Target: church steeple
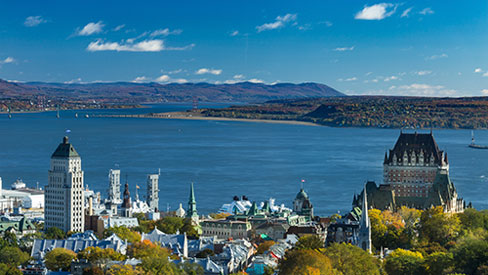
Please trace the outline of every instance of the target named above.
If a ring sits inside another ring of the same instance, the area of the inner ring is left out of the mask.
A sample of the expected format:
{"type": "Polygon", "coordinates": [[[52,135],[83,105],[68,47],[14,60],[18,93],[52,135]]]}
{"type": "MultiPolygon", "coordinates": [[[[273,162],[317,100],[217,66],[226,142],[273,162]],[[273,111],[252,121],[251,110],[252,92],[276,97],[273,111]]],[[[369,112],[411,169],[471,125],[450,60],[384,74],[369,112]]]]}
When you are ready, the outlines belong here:
{"type": "Polygon", "coordinates": [[[370,254],[371,252],[372,243],[371,238],[371,232],[370,221],[368,213],[368,207],[367,194],[366,185],[363,190],[362,211],[359,230],[358,246],[364,250],[368,251],[370,254]]]}
{"type": "Polygon", "coordinates": [[[190,218],[198,218],[198,215],[196,206],[196,202],[194,192],[193,182],[191,183],[190,194],[188,203],[188,207],[186,215],[190,218]]]}

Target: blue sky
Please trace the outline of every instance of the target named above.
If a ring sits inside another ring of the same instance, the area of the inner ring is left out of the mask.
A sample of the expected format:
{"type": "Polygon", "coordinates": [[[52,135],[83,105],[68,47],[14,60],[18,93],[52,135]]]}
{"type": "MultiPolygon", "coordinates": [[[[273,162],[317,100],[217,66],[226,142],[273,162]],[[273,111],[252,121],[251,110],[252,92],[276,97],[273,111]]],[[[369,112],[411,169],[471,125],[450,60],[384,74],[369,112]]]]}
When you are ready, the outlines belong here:
{"type": "Polygon", "coordinates": [[[422,95],[437,96],[471,96],[488,95],[488,1],[412,1],[392,2],[370,1],[115,1],[0,1],[0,78],[19,81],[74,82],[118,81],[159,82],[189,82],[232,83],[239,81],[249,81],[269,83],[284,82],[317,82],[326,84],[348,94],[422,95]]]}

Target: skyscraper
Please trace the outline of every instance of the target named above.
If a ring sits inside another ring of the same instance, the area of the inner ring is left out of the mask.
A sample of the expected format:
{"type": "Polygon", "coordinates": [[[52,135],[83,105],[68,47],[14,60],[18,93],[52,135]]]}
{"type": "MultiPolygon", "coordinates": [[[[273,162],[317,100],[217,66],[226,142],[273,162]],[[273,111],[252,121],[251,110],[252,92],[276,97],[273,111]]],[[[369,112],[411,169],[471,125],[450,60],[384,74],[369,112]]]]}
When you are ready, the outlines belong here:
{"type": "Polygon", "coordinates": [[[120,187],[121,189],[120,180],[120,170],[118,170],[110,169],[109,174],[109,192],[108,197],[109,201],[115,204],[122,204],[121,195],[120,187]]]}
{"type": "Polygon", "coordinates": [[[68,137],[64,137],[62,142],[51,156],[48,184],[45,189],[45,229],[52,227],[57,227],[66,232],[71,231],[84,232],[84,203],[83,180],[84,173],[81,168],[81,158],[74,148],[69,142],[68,137]]]}
{"type": "Polygon", "coordinates": [[[147,203],[151,210],[152,211],[157,211],[157,210],[159,206],[159,190],[158,186],[159,174],[149,174],[147,178],[147,203]]]}

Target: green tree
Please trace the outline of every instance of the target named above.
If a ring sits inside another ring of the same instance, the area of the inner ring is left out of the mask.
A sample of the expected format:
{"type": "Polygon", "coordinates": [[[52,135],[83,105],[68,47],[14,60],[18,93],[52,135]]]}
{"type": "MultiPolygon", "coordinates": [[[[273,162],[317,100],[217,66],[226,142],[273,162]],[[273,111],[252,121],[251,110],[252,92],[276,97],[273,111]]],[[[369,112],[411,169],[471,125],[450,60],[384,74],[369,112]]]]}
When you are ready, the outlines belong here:
{"type": "Polygon", "coordinates": [[[173,275],[177,275],[180,271],[176,265],[168,260],[168,257],[163,257],[160,255],[151,255],[142,259],[141,267],[145,274],[158,275],[158,274],[173,275]]]}
{"type": "Polygon", "coordinates": [[[297,243],[296,242],[295,248],[300,249],[307,249],[318,250],[324,247],[324,241],[322,241],[320,237],[316,235],[308,235],[300,238],[297,243]]]}
{"type": "Polygon", "coordinates": [[[121,261],[125,259],[125,256],[111,248],[104,249],[99,247],[88,247],[83,250],[77,253],[77,259],[85,259],[94,264],[102,266],[108,262],[112,260],[113,261],[121,261]]]}
{"type": "Polygon", "coordinates": [[[460,219],[461,224],[463,229],[468,230],[472,230],[478,228],[482,228],[486,230],[488,230],[488,210],[485,210],[479,211],[473,208],[466,208],[463,213],[458,214],[460,219]]]}
{"type": "Polygon", "coordinates": [[[126,240],[130,243],[134,243],[142,241],[141,240],[141,236],[142,235],[137,232],[133,231],[128,228],[124,226],[114,226],[116,227],[111,227],[107,229],[103,232],[104,237],[108,237],[112,235],[112,234],[116,234],[120,239],[126,240]]]}
{"type": "Polygon", "coordinates": [[[481,239],[469,238],[462,241],[456,245],[453,249],[454,262],[458,271],[468,274],[475,274],[479,267],[484,265],[488,265],[488,241],[481,239]]]}
{"type": "Polygon", "coordinates": [[[29,260],[30,256],[26,253],[22,251],[17,247],[6,246],[0,249],[0,263],[2,263],[13,266],[17,266],[25,263],[29,260]]]}
{"type": "Polygon", "coordinates": [[[435,252],[425,257],[425,267],[426,273],[430,275],[445,274],[449,274],[453,272],[454,268],[454,264],[453,257],[452,253],[439,252],[435,252]]]}
{"type": "Polygon", "coordinates": [[[76,257],[76,253],[70,250],[63,248],[54,248],[54,249],[46,254],[45,259],[45,264],[48,269],[53,271],[57,271],[61,270],[63,271],[67,271],[70,269],[71,263],[76,257]]]}
{"type": "Polygon", "coordinates": [[[385,270],[388,274],[393,275],[413,275],[422,274],[425,272],[424,265],[424,259],[421,253],[401,249],[397,249],[386,257],[384,264],[385,270]]]}
{"type": "Polygon", "coordinates": [[[444,213],[442,205],[437,207],[428,209],[423,211],[421,215],[419,227],[419,234],[421,241],[426,242],[436,242],[444,246],[450,241],[454,240],[458,236],[460,229],[460,221],[458,216],[452,214],[444,213]]]}
{"type": "Polygon", "coordinates": [[[308,249],[294,249],[286,252],[284,259],[281,260],[279,264],[279,274],[282,275],[290,275],[288,274],[301,275],[315,274],[326,275],[331,275],[335,273],[332,267],[330,259],[326,256],[321,253],[314,250],[308,249]]]}
{"type": "Polygon", "coordinates": [[[202,275],[204,274],[204,270],[203,267],[195,263],[186,262],[178,264],[178,268],[183,271],[183,274],[188,275],[202,275]]]}
{"type": "Polygon", "coordinates": [[[198,252],[195,256],[197,258],[206,258],[210,256],[214,256],[215,254],[213,250],[211,249],[207,248],[203,250],[198,252]]]}
{"type": "Polygon", "coordinates": [[[46,230],[45,235],[45,239],[65,239],[66,237],[66,235],[64,231],[56,227],[50,227],[50,228],[46,230]]]}
{"type": "Polygon", "coordinates": [[[360,274],[369,275],[380,274],[380,264],[377,258],[360,248],[356,246],[349,244],[341,244],[335,243],[330,246],[326,248],[324,254],[330,259],[333,268],[339,271],[343,274],[360,274]]]}
{"type": "Polygon", "coordinates": [[[275,242],[270,240],[271,241],[265,241],[260,244],[259,245],[257,249],[257,254],[262,254],[267,251],[269,250],[269,248],[275,244],[275,242]]]}
{"type": "Polygon", "coordinates": [[[178,231],[183,228],[184,222],[184,218],[167,216],[169,217],[165,217],[162,219],[157,221],[156,224],[157,228],[163,232],[169,234],[174,234],[178,231]]]}
{"type": "Polygon", "coordinates": [[[15,266],[8,265],[4,263],[0,263],[0,274],[7,275],[22,275],[23,273],[15,266]]]}

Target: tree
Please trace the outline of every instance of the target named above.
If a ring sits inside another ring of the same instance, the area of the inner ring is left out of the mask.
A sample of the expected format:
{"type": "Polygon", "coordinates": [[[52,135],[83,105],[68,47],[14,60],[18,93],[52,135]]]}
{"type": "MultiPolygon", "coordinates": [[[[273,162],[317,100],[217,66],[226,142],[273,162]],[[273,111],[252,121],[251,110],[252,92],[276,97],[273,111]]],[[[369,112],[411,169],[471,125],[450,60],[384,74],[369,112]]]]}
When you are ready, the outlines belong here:
{"type": "Polygon", "coordinates": [[[258,246],[257,250],[257,254],[262,254],[267,251],[269,250],[269,248],[275,244],[275,242],[270,240],[271,241],[265,241],[258,246]]]}
{"type": "Polygon", "coordinates": [[[458,215],[448,214],[443,212],[443,206],[439,206],[437,207],[428,209],[423,211],[421,215],[419,227],[419,234],[421,241],[428,242],[436,242],[442,245],[446,245],[450,241],[456,238],[459,233],[460,229],[460,221],[458,215]]]}
{"type": "Polygon", "coordinates": [[[65,239],[66,237],[66,235],[64,231],[56,227],[50,227],[50,228],[46,230],[45,235],[45,239],[65,239]]]}
{"type": "Polygon", "coordinates": [[[458,271],[468,274],[475,274],[478,268],[484,265],[488,265],[488,241],[482,239],[472,238],[468,238],[468,239],[461,241],[453,248],[453,255],[454,261],[458,271]]]}
{"type": "Polygon", "coordinates": [[[155,256],[168,258],[166,257],[170,256],[170,251],[167,249],[154,244],[149,240],[145,240],[141,242],[137,242],[130,245],[127,250],[127,255],[129,258],[133,258],[142,259],[148,257],[153,257],[155,256]]]}
{"type": "Polygon", "coordinates": [[[159,255],[151,255],[142,259],[141,267],[145,274],[149,274],[156,275],[160,274],[171,275],[175,275],[179,274],[179,270],[177,266],[173,263],[169,261],[168,257],[166,257],[159,255]]]}
{"type": "Polygon", "coordinates": [[[85,259],[92,263],[99,265],[103,265],[107,263],[107,262],[111,260],[114,261],[121,261],[125,259],[125,256],[111,248],[101,249],[103,248],[97,247],[88,247],[83,250],[77,253],[77,258],[80,259],[85,259]]]}
{"type": "Polygon", "coordinates": [[[424,273],[424,259],[421,253],[401,249],[397,249],[386,257],[384,264],[385,269],[388,274],[393,275],[415,275],[424,273]]]}
{"type": "Polygon", "coordinates": [[[124,265],[114,264],[116,265],[112,265],[106,272],[106,275],[131,275],[140,274],[130,265],[124,265]]]}
{"type": "Polygon", "coordinates": [[[22,251],[17,247],[6,246],[0,249],[0,263],[2,263],[13,266],[17,266],[25,263],[29,260],[30,256],[26,253],[22,251]]]}
{"type": "Polygon", "coordinates": [[[379,261],[373,256],[359,247],[349,244],[343,244],[333,243],[332,245],[326,248],[324,254],[330,259],[333,268],[339,271],[343,274],[365,274],[363,275],[375,274],[380,275],[380,270],[379,261]]]}
{"type": "Polygon", "coordinates": [[[454,269],[454,264],[453,257],[452,253],[439,252],[435,252],[425,257],[425,267],[426,273],[430,275],[445,274],[451,274],[454,269]]]}
{"type": "Polygon", "coordinates": [[[281,260],[279,264],[279,275],[286,275],[290,274],[299,275],[318,274],[323,275],[330,275],[334,274],[330,259],[326,256],[321,253],[314,250],[308,249],[294,249],[286,252],[284,259],[281,260]]]}
{"type": "Polygon", "coordinates": [[[208,248],[206,248],[203,250],[198,252],[195,256],[197,258],[206,258],[210,256],[214,256],[215,254],[213,250],[208,248]]]}
{"type": "Polygon", "coordinates": [[[54,249],[46,254],[45,259],[45,264],[48,269],[53,271],[57,271],[61,270],[63,271],[67,271],[70,269],[71,263],[76,257],[76,253],[70,250],[63,248],[54,248],[54,249]]]}
{"type": "Polygon", "coordinates": [[[204,274],[204,270],[203,267],[198,264],[194,263],[187,262],[183,262],[178,264],[178,268],[183,271],[184,274],[189,275],[202,275],[204,274]]]}
{"type": "Polygon", "coordinates": [[[23,273],[18,269],[14,266],[8,265],[4,263],[0,263],[0,274],[7,275],[22,275],[23,273]]]}
{"type": "Polygon", "coordinates": [[[116,234],[117,236],[123,240],[127,240],[129,243],[133,243],[140,242],[141,240],[141,235],[137,232],[133,231],[128,228],[124,226],[114,226],[116,227],[111,227],[107,229],[103,232],[104,237],[108,237],[112,235],[112,234],[116,234]]]}
{"type": "Polygon", "coordinates": [[[300,249],[307,249],[318,250],[324,247],[324,241],[323,241],[316,235],[307,235],[309,236],[304,236],[299,239],[295,246],[295,248],[300,249]]]}
{"type": "Polygon", "coordinates": [[[182,229],[184,224],[184,218],[167,216],[169,217],[165,217],[162,219],[157,221],[156,224],[157,228],[163,232],[169,234],[174,234],[182,229]]]}
{"type": "Polygon", "coordinates": [[[488,230],[488,210],[477,211],[476,209],[472,208],[466,208],[463,213],[458,214],[460,219],[461,224],[463,229],[468,230],[472,230],[478,228],[483,228],[487,230],[488,230]]]}

